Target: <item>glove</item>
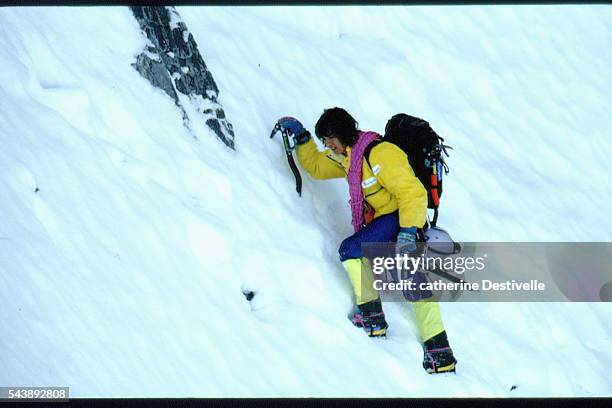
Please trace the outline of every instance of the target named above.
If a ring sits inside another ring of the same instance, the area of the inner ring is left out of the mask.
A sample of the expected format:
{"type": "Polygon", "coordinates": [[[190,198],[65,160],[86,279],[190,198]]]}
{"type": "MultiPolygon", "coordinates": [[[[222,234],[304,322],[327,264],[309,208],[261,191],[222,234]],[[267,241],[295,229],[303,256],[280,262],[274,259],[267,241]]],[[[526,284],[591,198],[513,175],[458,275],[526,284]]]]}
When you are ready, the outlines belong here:
{"type": "Polygon", "coordinates": [[[296,119],[292,117],[286,116],[288,117],[283,117],[278,120],[278,123],[282,130],[286,130],[293,138],[296,144],[300,145],[306,143],[311,137],[310,132],[304,129],[303,125],[296,119]]]}
{"type": "MultiPolygon", "coordinates": [[[[405,269],[398,271],[400,280],[412,280],[417,287],[413,290],[404,289],[403,294],[406,300],[413,302],[423,299],[429,298],[433,296],[432,292],[428,290],[421,290],[419,284],[429,282],[429,277],[420,271],[414,271],[410,262],[405,269]]],[[[396,254],[402,255],[407,254],[411,257],[419,257],[424,250],[424,245],[417,245],[417,230],[414,226],[407,228],[400,228],[396,242],[396,254]]]]}
{"type": "MultiPolygon", "coordinates": [[[[396,241],[395,249],[395,253],[403,258],[405,254],[411,257],[417,257],[417,243],[416,245],[417,238],[416,234],[417,232],[415,227],[410,227],[408,228],[400,228],[396,241]]],[[[406,262],[403,267],[398,270],[400,279],[407,279],[413,272],[412,262],[406,262]]]]}
{"type": "Polygon", "coordinates": [[[417,250],[417,244],[416,246],[417,238],[417,232],[416,227],[412,227],[406,228],[404,227],[400,229],[397,237],[395,250],[397,254],[415,254],[417,250]]]}

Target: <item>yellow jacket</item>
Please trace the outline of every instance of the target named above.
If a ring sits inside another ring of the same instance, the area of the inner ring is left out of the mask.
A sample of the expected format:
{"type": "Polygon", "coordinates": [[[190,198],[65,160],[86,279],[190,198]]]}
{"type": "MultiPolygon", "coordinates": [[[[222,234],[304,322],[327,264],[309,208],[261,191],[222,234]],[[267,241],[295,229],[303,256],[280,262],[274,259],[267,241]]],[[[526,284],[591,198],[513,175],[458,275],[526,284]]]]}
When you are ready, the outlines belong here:
{"type": "MultiPolygon", "coordinates": [[[[364,157],[362,168],[362,189],[365,200],[375,211],[375,218],[399,210],[400,227],[421,227],[425,224],[428,200],[426,190],[415,175],[404,152],[394,144],[386,142],[381,142],[371,149],[369,157],[370,167],[364,157]]],[[[326,179],[347,177],[350,164],[350,156],[351,148],[347,147],[346,156],[335,154],[330,149],[320,152],[312,138],[307,143],[297,146],[297,153],[298,160],[302,167],[315,179],[326,179]]]]}

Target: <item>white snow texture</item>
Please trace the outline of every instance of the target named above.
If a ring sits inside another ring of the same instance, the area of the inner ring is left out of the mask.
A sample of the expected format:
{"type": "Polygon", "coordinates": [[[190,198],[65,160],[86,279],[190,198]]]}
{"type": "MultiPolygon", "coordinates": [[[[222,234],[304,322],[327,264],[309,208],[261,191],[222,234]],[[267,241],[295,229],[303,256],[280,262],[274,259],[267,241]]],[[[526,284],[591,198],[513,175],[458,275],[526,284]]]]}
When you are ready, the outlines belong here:
{"type": "Polygon", "coordinates": [[[391,331],[386,340],[369,338],[346,319],[353,302],[350,284],[337,256],[338,244],[352,232],[345,180],[313,181],[305,172],[302,198],[298,197],[279,137],[269,139],[272,124],[283,115],[297,116],[310,131],[324,108],[345,107],[365,130],[383,131],[387,118],[401,111],[426,119],[452,147],[439,222],[459,241],[611,241],[612,73],[612,9],[608,6],[302,7],[178,7],[220,89],[219,98],[236,133],[236,152],[224,147],[194,112],[188,111],[197,140],[183,125],[179,110],[164,92],[153,87],[130,66],[147,43],[128,7],[0,8],[0,386],[69,386],[74,397],[217,397],[222,396],[375,397],[612,396],[612,308],[610,303],[443,303],[441,307],[449,338],[458,360],[457,374],[429,375],[421,368],[422,351],[409,304],[384,304],[391,331]],[[246,302],[242,288],[257,292],[252,302],[246,302]]]}

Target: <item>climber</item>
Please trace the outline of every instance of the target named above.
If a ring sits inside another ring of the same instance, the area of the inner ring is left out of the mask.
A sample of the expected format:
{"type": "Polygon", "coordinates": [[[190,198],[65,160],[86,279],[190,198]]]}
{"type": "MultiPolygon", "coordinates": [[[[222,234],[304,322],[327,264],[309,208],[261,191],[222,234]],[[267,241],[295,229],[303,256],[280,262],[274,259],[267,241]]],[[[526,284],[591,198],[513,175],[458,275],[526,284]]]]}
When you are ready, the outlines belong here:
{"type": "MultiPolygon", "coordinates": [[[[414,173],[403,150],[391,143],[378,140],[382,137],[378,133],[360,131],[356,120],[344,109],[336,107],[324,110],[315,126],[315,134],[328,149],[320,152],[309,131],[294,117],[282,117],[277,123],[293,137],[299,163],[314,179],[348,178],[351,210],[354,234],[343,240],[339,248],[339,257],[352,285],[357,308],[350,318],[353,324],[364,329],[370,337],[386,336],[388,326],[378,292],[374,289],[372,272],[362,254],[362,244],[371,243],[395,242],[395,253],[417,255],[418,231],[426,224],[428,200],[426,190],[414,173]],[[364,152],[373,141],[379,141],[368,150],[369,164],[364,159],[364,152]]],[[[439,305],[433,298],[424,296],[411,299],[424,352],[423,368],[430,373],[454,371],[456,363],[441,317],[439,305]]]]}

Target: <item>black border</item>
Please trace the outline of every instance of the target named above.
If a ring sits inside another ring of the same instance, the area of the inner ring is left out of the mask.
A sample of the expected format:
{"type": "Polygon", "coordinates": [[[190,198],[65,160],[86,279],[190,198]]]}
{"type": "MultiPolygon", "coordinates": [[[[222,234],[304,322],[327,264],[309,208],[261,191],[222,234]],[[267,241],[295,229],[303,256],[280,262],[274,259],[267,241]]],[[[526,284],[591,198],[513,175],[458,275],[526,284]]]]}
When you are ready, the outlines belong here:
{"type": "Polygon", "coordinates": [[[540,5],[589,5],[602,4],[609,5],[611,1],[601,0],[591,0],[587,2],[572,0],[538,0],[534,1],[506,0],[493,0],[489,1],[477,0],[415,0],[411,1],[407,0],[323,0],[319,1],[309,0],[195,0],[106,0],[0,0],[0,6],[128,6],[133,5],[200,6],[295,6],[299,5],[314,6],[349,6],[358,5],[381,6],[462,6],[479,5],[484,6],[507,5],[521,6],[540,5]]]}

